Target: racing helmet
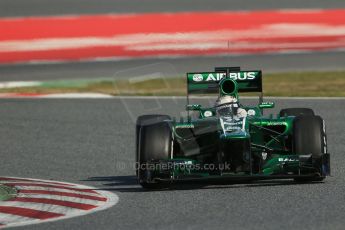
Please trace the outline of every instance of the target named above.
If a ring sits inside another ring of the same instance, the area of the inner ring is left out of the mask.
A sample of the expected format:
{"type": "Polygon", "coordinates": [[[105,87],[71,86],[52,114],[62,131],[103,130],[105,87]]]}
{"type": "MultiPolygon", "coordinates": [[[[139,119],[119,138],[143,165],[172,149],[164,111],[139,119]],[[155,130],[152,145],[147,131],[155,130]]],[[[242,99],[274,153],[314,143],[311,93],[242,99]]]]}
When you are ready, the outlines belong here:
{"type": "Polygon", "coordinates": [[[215,105],[216,112],[217,116],[233,116],[237,115],[237,111],[239,107],[238,101],[237,98],[227,95],[226,96],[222,96],[217,99],[215,105]]]}

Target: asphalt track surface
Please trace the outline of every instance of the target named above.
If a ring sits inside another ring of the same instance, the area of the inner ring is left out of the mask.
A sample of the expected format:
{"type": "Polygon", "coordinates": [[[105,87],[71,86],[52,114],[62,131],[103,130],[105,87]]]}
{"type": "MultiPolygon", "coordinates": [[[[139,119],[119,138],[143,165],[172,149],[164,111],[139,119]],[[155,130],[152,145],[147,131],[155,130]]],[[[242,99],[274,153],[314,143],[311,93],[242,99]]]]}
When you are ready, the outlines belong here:
{"type": "Polygon", "coordinates": [[[116,61],[84,62],[78,62],[54,64],[32,64],[10,65],[0,65],[0,81],[23,81],[40,80],[81,79],[110,78],[117,79],[125,79],[138,76],[157,74],[162,77],[185,76],[185,72],[206,71],[212,71],[215,66],[240,66],[244,69],[261,69],[265,72],[327,71],[328,70],[344,70],[345,52],[321,52],[317,53],[293,54],[276,54],[254,55],[219,57],[200,57],[161,59],[145,59],[116,61]]]}
{"type": "Polygon", "coordinates": [[[77,99],[73,100],[49,99],[8,99],[0,101],[1,164],[0,175],[49,179],[95,186],[116,193],[120,199],[118,204],[110,209],[85,216],[51,223],[25,227],[28,229],[173,229],[343,229],[345,222],[345,204],[344,200],[345,184],[345,160],[343,156],[345,137],[344,131],[345,125],[343,121],[345,109],[345,99],[315,100],[302,99],[274,100],[277,108],[272,111],[276,112],[282,107],[297,107],[302,106],[311,107],[327,121],[328,145],[331,156],[332,177],[327,178],[324,183],[306,184],[296,184],[287,181],[265,182],[249,184],[215,185],[188,184],[179,185],[168,191],[145,191],[137,185],[131,164],[134,160],[134,122],[131,118],[144,113],[163,113],[177,115],[184,109],[184,99],[148,99],[144,100],[134,99],[77,99]]]}

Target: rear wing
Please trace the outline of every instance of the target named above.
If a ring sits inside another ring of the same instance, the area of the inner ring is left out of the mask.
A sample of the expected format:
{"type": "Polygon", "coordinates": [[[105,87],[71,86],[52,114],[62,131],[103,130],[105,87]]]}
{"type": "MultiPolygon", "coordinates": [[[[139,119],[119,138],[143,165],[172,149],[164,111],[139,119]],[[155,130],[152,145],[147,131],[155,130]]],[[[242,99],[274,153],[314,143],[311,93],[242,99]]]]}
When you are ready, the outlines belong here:
{"type": "Polygon", "coordinates": [[[219,82],[224,78],[228,78],[232,79],[236,81],[238,85],[238,92],[262,92],[262,70],[245,71],[235,70],[230,68],[224,67],[217,67],[215,72],[199,72],[187,73],[187,88],[188,94],[213,94],[219,92],[219,82]]]}

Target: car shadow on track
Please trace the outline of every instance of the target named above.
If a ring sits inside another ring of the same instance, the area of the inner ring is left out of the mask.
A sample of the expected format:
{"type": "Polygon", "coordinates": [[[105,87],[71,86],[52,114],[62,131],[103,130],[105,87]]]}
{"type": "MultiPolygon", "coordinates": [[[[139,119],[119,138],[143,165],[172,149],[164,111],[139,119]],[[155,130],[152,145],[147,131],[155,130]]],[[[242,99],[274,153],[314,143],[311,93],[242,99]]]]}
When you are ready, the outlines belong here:
{"type": "MultiPolygon", "coordinates": [[[[155,190],[148,190],[141,187],[138,183],[136,176],[106,176],[102,177],[91,177],[82,181],[86,181],[99,182],[103,184],[100,189],[104,190],[122,192],[158,192],[177,190],[184,190],[207,189],[232,189],[250,187],[264,187],[294,185],[303,185],[303,183],[298,183],[292,180],[273,180],[245,182],[220,182],[211,184],[203,182],[192,182],[194,183],[186,182],[182,182],[170,184],[169,188],[165,189],[155,190]]],[[[324,182],[313,182],[308,184],[321,184],[324,182]]]]}

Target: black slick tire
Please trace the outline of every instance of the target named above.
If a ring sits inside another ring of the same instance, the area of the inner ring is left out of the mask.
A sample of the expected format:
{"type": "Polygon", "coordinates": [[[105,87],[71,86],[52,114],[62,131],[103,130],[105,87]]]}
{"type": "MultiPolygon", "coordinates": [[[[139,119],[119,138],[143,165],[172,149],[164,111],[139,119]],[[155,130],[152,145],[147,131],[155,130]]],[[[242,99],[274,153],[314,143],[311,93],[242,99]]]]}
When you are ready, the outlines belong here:
{"type": "MultiPolygon", "coordinates": [[[[321,159],[323,154],[327,153],[327,148],[326,135],[323,120],[320,116],[312,116],[298,116],[294,119],[293,126],[293,149],[296,154],[301,155],[312,154],[312,159],[321,159]]],[[[300,178],[295,178],[295,181],[301,182],[316,181],[321,181],[325,178],[322,176],[314,176],[316,177],[300,178]]]]}

